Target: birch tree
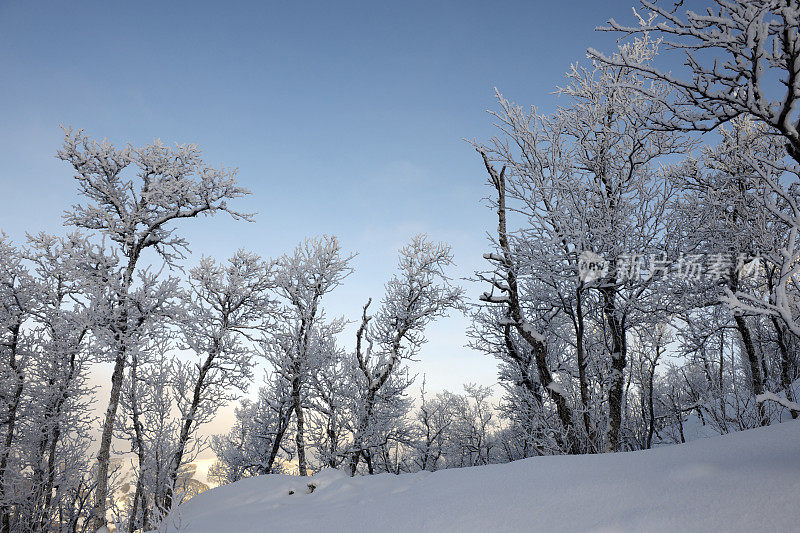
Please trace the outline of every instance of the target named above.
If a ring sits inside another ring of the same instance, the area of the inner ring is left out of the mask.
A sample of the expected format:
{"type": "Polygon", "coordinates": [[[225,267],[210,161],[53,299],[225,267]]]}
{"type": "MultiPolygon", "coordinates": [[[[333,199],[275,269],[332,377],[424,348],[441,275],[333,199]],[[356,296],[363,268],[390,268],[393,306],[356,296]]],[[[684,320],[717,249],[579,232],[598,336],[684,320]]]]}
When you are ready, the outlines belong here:
{"type": "Polygon", "coordinates": [[[276,372],[291,384],[292,403],[291,407],[295,422],[295,441],[299,472],[301,476],[307,475],[305,410],[309,403],[311,376],[324,359],[330,356],[325,350],[327,346],[325,339],[338,334],[344,326],[344,321],[339,319],[328,322],[321,306],[323,297],[338,287],[352,271],[349,263],[353,256],[343,256],[338,239],[326,236],[321,238],[308,240],[297,247],[291,255],[285,255],[277,261],[274,282],[281,306],[277,313],[281,317],[263,344],[266,357],[276,372]]]}
{"type": "Polygon", "coordinates": [[[246,390],[252,377],[255,352],[248,344],[267,324],[272,314],[267,292],[272,283],[271,266],[256,255],[240,250],[224,264],[218,264],[212,259],[204,258],[198,266],[190,271],[190,288],[184,299],[188,309],[188,315],[182,326],[187,346],[200,357],[199,361],[186,364],[177,363],[176,368],[182,379],[177,380],[182,386],[175,388],[177,404],[181,414],[181,428],[168,476],[169,480],[163,509],[171,510],[174,489],[179,469],[184,465],[184,452],[191,437],[197,426],[212,419],[217,410],[246,390]]]}
{"type": "MultiPolygon", "coordinates": [[[[176,224],[184,219],[226,211],[235,219],[249,219],[246,215],[229,208],[227,202],[249,193],[235,182],[235,171],[207,166],[201,158],[200,150],[194,145],[179,145],[171,149],[158,141],[140,148],[129,146],[118,148],[106,141],[94,141],[80,130],[66,129],[64,144],[57,157],[68,163],[74,170],[79,193],[87,203],[76,205],[64,215],[66,224],[87,230],[102,238],[119,258],[114,284],[106,287],[113,300],[103,336],[109,343],[109,356],[113,366],[109,404],[104,416],[97,462],[97,485],[95,490],[93,528],[98,529],[106,524],[106,504],[111,443],[128,353],[129,340],[136,334],[136,325],[130,321],[131,305],[130,293],[136,281],[135,275],[143,253],[150,248],[168,265],[173,265],[184,256],[188,242],[176,233],[176,224]]],[[[95,280],[102,285],[106,280],[95,280]]]]}
{"type": "Polygon", "coordinates": [[[425,341],[424,332],[427,325],[450,310],[461,306],[462,290],[452,285],[444,270],[454,263],[449,246],[430,242],[421,234],[399,252],[398,272],[385,286],[385,295],[377,312],[373,316],[367,315],[371,300],[363,307],[361,323],[357,331],[355,357],[357,364],[356,373],[357,390],[351,451],[348,458],[350,474],[355,475],[361,458],[370,461],[370,454],[383,444],[387,433],[405,414],[408,408],[405,392],[414,380],[408,376],[404,363],[414,358],[425,341]]]}
{"type": "Polygon", "coordinates": [[[0,436],[0,522],[0,533],[11,533],[12,510],[20,497],[13,488],[21,483],[22,465],[17,464],[20,459],[14,452],[16,441],[19,437],[19,428],[22,421],[23,395],[32,349],[32,339],[22,326],[31,319],[36,293],[31,275],[23,264],[20,252],[4,235],[0,234],[0,436]]]}

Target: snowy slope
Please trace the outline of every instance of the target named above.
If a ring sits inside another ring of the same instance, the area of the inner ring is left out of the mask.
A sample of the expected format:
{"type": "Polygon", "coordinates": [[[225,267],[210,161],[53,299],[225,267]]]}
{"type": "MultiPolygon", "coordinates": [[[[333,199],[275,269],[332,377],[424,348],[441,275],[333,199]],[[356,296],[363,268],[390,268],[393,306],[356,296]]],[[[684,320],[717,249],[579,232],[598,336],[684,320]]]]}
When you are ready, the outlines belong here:
{"type": "Polygon", "coordinates": [[[203,532],[313,532],[456,531],[460,532],[513,531],[800,531],[800,422],[788,422],[769,427],[647,451],[608,455],[540,457],[507,464],[396,476],[388,475],[350,478],[337,471],[323,471],[311,478],[272,476],[253,478],[205,492],[178,508],[171,518],[168,531],[203,532]],[[308,482],[317,486],[312,494],[306,494],[308,482]]]}

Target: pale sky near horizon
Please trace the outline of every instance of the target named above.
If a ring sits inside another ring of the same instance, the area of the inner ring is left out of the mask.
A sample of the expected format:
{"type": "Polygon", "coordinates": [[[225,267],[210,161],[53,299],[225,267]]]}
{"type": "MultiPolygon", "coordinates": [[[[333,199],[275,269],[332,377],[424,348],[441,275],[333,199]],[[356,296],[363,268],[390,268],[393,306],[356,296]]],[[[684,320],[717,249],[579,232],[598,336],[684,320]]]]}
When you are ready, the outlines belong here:
{"type": "MultiPolygon", "coordinates": [[[[241,246],[269,258],[287,252],[306,236],[337,234],[346,250],[360,253],[354,261],[355,273],[327,300],[328,315],[356,319],[366,298],[381,299],[382,285],[393,272],[397,250],[420,231],[452,245],[458,267],[451,272],[455,278],[469,277],[482,263],[487,231],[494,229],[493,213],[480,202],[488,192],[482,162],[464,139],[485,140],[494,133],[487,109],[494,108],[494,86],[515,103],[551,111],[559,101],[552,92],[572,62],[586,63],[586,48],[614,51],[613,36],[592,31],[611,17],[632,22],[631,0],[555,2],[396,2],[382,6],[375,3],[276,2],[112,3],[21,2],[0,0],[0,186],[0,229],[20,243],[28,232],[63,233],[60,214],[78,199],[69,167],[54,158],[63,136],[58,124],[71,125],[117,144],[143,144],[159,138],[166,143],[198,143],[210,164],[238,167],[240,183],[254,192],[239,208],[259,212],[253,224],[222,218],[183,223],[194,254],[224,259],[241,246]]],[[[432,325],[415,371],[426,374],[429,390],[458,389],[464,382],[496,383],[496,361],[465,347],[466,318],[453,316],[432,325]]],[[[464,281],[468,296],[474,300],[484,287],[464,281]]]]}

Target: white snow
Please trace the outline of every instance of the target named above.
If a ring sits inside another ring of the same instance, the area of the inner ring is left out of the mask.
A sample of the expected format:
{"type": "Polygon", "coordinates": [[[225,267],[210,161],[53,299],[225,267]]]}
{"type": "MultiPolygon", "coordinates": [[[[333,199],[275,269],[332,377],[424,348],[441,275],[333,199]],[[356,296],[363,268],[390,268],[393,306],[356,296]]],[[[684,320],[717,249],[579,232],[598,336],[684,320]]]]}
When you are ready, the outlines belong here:
{"type": "Polygon", "coordinates": [[[562,396],[566,396],[566,392],[560,384],[555,381],[551,381],[547,386],[546,388],[562,396]]]}
{"type": "Polygon", "coordinates": [[[775,402],[784,407],[792,411],[800,411],[800,404],[792,402],[785,398],[779,396],[771,392],[767,392],[760,395],[756,396],[756,401],[759,403],[763,403],[767,401],[771,401],[775,402]]]}
{"type": "Polygon", "coordinates": [[[539,457],[507,464],[395,476],[389,474],[351,478],[338,471],[326,470],[308,478],[275,475],[251,478],[201,494],[178,508],[169,520],[186,533],[290,531],[315,532],[425,531],[436,532],[533,531],[585,531],[608,532],[643,531],[800,531],[800,422],[792,421],[767,427],[648,451],[587,456],[539,457]],[[308,482],[317,485],[312,494],[308,494],[308,482]]]}
{"type": "Polygon", "coordinates": [[[527,322],[523,321],[521,326],[522,330],[529,334],[536,340],[541,343],[545,343],[545,338],[541,333],[537,331],[527,322]]]}

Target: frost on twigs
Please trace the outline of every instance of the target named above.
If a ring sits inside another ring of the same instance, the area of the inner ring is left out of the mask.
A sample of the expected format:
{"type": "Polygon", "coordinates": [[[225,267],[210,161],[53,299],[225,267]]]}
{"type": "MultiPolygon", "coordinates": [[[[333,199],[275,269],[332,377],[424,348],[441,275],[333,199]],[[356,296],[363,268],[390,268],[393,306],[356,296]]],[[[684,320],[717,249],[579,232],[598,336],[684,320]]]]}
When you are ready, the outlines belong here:
{"type": "MultiPolygon", "coordinates": [[[[165,146],[159,141],[140,147],[127,146],[119,148],[105,140],[95,141],[82,131],[64,127],[65,138],[57,157],[72,166],[78,191],[85,201],[74,206],[64,214],[65,224],[95,233],[90,236],[96,250],[82,262],[84,278],[94,294],[87,298],[105,319],[93,329],[101,352],[111,355],[114,364],[108,408],[104,416],[99,450],[91,525],[95,529],[105,525],[112,440],[126,367],[139,362],[139,351],[150,343],[149,327],[153,324],[163,327],[166,317],[177,318],[182,312],[174,302],[177,290],[177,279],[159,280],[161,272],[138,267],[145,249],[153,249],[167,266],[179,268],[188,251],[188,240],[176,233],[178,221],[227,211],[234,219],[250,220],[252,216],[229,208],[228,202],[250,193],[236,183],[236,170],[211,167],[205,164],[196,145],[165,146]]],[[[126,403],[134,413],[138,413],[136,389],[132,387],[126,403]]],[[[134,447],[142,454],[141,438],[137,437],[134,447]]],[[[133,426],[138,434],[142,424],[134,419],[133,426]]],[[[186,419],[191,424],[193,416],[186,419]]]]}
{"type": "Polygon", "coordinates": [[[352,451],[349,455],[350,474],[354,476],[365,451],[378,448],[388,437],[394,423],[402,418],[410,406],[405,393],[414,381],[405,363],[413,360],[426,340],[424,334],[426,327],[433,321],[451,310],[463,308],[463,290],[452,285],[445,271],[453,265],[453,254],[448,244],[430,242],[424,235],[416,235],[410,243],[399,251],[398,272],[385,284],[385,294],[375,316],[367,316],[367,310],[372,300],[364,306],[361,325],[357,332],[355,377],[358,388],[355,404],[358,417],[353,433],[352,451]]]}
{"type": "Polygon", "coordinates": [[[125,255],[134,255],[151,246],[168,262],[183,258],[189,244],[185,239],[175,234],[174,221],[204,214],[209,215],[223,211],[228,213],[235,219],[251,220],[253,215],[233,210],[227,201],[250,194],[248,190],[237,184],[236,169],[216,168],[206,165],[197,146],[190,144],[167,147],[157,140],[142,147],[127,146],[119,148],[105,140],[99,141],[93,140],[82,131],[71,128],[64,128],[64,144],[56,156],[72,166],[80,194],[87,199],[87,203],[75,205],[64,217],[67,224],[99,232],[125,248],[125,255]]]}
{"type": "Polygon", "coordinates": [[[670,114],[654,117],[653,125],[663,129],[697,131],[709,131],[743,114],[758,118],[783,136],[788,142],[788,153],[796,160],[800,160],[800,133],[797,126],[797,104],[800,99],[797,65],[800,17],[800,3],[744,0],[721,1],[705,12],[695,12],[684,9],[682,15],[678,9],[683,2],[676,3],[674,9],[642,0],[641,5],[648,12],[642,16],[635,12],[637,25],[629,26],[610,19],[607,26],[597,29],[663,42],[666,49],[681,53],[688,72],[681,76],[640,61],[635,54],[624,48],[617,54],[609,56],[590,48],[588,54],[600,63],[632,69],[649,80],[670,85],[676,91],[673,97],[655,95],[669,107],[670,114]],[[772,90],[777,83],[789,90],[772,90]]]}

